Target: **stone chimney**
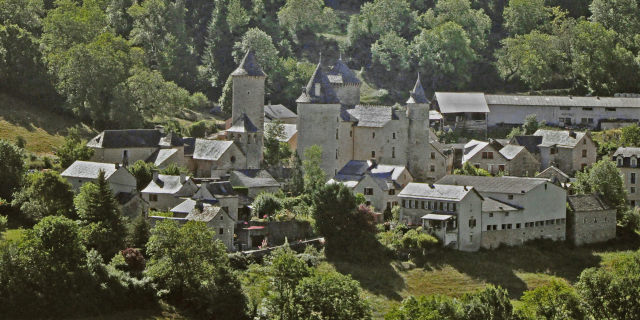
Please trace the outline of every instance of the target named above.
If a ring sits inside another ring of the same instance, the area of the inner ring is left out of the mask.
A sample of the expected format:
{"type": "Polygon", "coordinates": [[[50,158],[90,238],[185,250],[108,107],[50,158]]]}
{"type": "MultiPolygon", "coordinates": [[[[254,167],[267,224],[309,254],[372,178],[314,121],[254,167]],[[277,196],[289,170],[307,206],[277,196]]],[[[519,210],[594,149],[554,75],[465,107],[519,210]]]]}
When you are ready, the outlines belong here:
{"type": "Polygon", "coordinates": [[[115,163],[115,169],[119,169],[120,168],[120,164],[119,163],[115,163]]]}
{"type": "Polygon", "coordinates": [[[153,181],[156,182],[158,181],[159,170],[155,169],[152,171],[153,177],[153,181]]]}
{"type": "Polygon", "coordinates": [[[180,183],[183,184],[186,182],[186,174],[184,173],[180,173],[180,183]]]}
{"type": "Polygon", "coordinates": [[[164,134],[165,130],[164,132],[164,126],[160,125],[156,125],[155,128],[156,130],[160,131],[161,134],[164,134]]]}
{"type": "Polygon", "coordinates": [[[572,138],[576,138],[577,136],[574,130],[570,130],[569,132],[569,136],[572,138]]]}

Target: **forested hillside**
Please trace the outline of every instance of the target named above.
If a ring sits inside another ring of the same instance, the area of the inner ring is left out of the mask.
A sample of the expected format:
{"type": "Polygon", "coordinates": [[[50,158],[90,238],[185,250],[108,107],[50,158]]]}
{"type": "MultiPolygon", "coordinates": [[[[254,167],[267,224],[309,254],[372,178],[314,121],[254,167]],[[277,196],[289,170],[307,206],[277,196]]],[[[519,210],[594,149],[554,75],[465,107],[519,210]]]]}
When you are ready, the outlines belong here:
{"type": "Polygon", "coordinates": [[[295,100],[317,64],[321,52],[324,66],[331,66],[340,55],[373,88],[383,88],[381,100],[403,102],[419,71],[427,91],[448,91],[518,92],[551,89],[561,93],[607,95],[619,92],[637,92],[639,80],[640,14],[636,0],[377,0],[373,1],[299,0],[224,0],[202,1],[166,0],[0,0],[0,91],[44,107],[66,109],[97,129],[108,128],[141,127],[156,116],[171,116],[182,108],[202,108],[218,102],[227,108],[230,103],[230,74],[249,48],[253,48],[268,77],[267,83],[268,99],[295,109],[295,100]]]}

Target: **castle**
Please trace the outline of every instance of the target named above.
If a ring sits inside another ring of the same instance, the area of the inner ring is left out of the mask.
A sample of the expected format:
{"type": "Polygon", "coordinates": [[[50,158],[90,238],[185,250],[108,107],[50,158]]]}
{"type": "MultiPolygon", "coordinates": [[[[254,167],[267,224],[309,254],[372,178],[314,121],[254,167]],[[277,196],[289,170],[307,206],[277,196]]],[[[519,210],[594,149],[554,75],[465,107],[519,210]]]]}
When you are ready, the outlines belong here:
{"type": "MultiPolygon", "coordinates": [[[[406,112],[395,109],[389,106],[371,106],[359,104],[361,83],[353,73],[340,58],[330,71],[326,72],[323,68],[321,60],[297,102],[298,112],[298,149],[302,157],[304,150],[314,145],[322,147],[322,168],[327,174],[328,178],[332,177],[346,164],[351,160],[375,160],[376,163],[406,166],[416,181],[434,181],[438,178],[428,160],[436,158],[430,153],[437,151],[431,149],[429,122],[429,104],[419,78],[410,94],[406,112]]],[[[266,74],[262,71],[253,53],[249,51],[239,66],[231,75],[233,79],[232,126],[227,132],[227,139],[236,141],[246,155],[247,167],[257,168],[263,158],[262,149],[262,140],[264,132],[264,99],[266,74]]]]}

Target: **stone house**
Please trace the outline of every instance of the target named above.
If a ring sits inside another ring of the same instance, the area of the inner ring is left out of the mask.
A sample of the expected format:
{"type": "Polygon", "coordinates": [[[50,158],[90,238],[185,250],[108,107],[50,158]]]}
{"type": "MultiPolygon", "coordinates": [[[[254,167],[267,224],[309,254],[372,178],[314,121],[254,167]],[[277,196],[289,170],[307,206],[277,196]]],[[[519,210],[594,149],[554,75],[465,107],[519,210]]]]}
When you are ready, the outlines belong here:
{"type": "Polygon", "coordinates": [[[501,172],[513,176],[533,176],[540,166],[540,164],[532,154],[523,146],[509,145],[503,146],[498,143],[491,143],[474,140],[470,140],[465,146],[462,164],[468,162],[479,168],[486,170],[492,175],[496,175],[501,172]]]}
{"type": "Polygon", "coordinates": [[[576,179],[570,177],[565,173],[552,166],[535,176],[535,178],[541,178],[546,179],[551,182],[557,184],[561,186],[567,190],[568,195],[573,195],[575,192],[572,186],[576,179]]]}
{"type": "Polygon", "coordinates": [[[194,208],[186,217],[187,221],[197,221],[206,223],[207,227],[212,228],[215,232],[215,239],[223,242],[227,248],[228,251],[235,251],[233,242],[234,238],[236,220],[229,214],[225,208],[200,202],[194,208]]]}
{"type": "Polygon", "coordinates": [[[421,226],[422,231],[435,236],[442,240],[443,244],[464,251],[477,251],[481,245],[481,214],[483,198],[472,186],[413,183],[409,183],[398,196],[401,200],[400,220],[412,225],[417,225],[421,226]]]}
{"type": "Polygon", "coordinates": [[[570,210],[567,210],[567,240],[578,246],[580,245],[607,241],[616,237],[616,214],[617,210],[610,205],[606,203],[602,196],[597,194],[589,194],[587,195],[576,195],[568,196],[567,200],[570,210]]]}
{"type": "Polygon", "coordinates": [[[545,238],[555,240],[564,240],[566,233],[566,190],[559,186],[544,179],[512,177],[489,177],[454,175],[450,175],[438,181],[437,184],[472,186],[486,199],[496,201],[492,203],[485,201],[487,205],[483,206],[481,223],[482,231],[481,238],[482,248],[497,248],[500,244],[513,245],[520,245],[526,241],[538,238],[545,238]]]}
{"type": "Polygon", "coordinates": [[[198,190],[197,186],[190,177],[183,174],[176,176],[158,174],[158,170],[154,170],[152,180],[142,192],[143,197],[149,204],[150,209],[158,211],[168,211],[183,202],[181,198],[193,196],[198,190]]]}
{"type": "Polygon", "coordinates": [[[265,124],[276,120],[280,120],[285,124],[290,124],[295,125],[297,122],[297,115],[292,111],[283,105],[279,104],[277,105],[273,105],[269,104],[264,106],[264,118],[265,124]]]}
{"type": "Polygon", "coordinates": [[[115,164],[84,161],[76,161],[61,174],[72,186],[73,190],[78,191],[83,184],[90,182],[94,182],[97,180],[99,172],[101,170],[105,172],[105,178],[115,195],[122,192],[127,193],[133,192],[136,188],[136,179],[125,167],[115,164]]]}
{"type": "Polygon", "coordinates": [[[247,197],[254,198],[259,194],[264,192],[271,193],[277,193],[280,189],[280,183],[271,176],[267,170],[261,169],[248,169],[244,170],[235,170],[231,172],[229,181],[233,187],[242,187],[248,189],[247,197]]]}
{"type": "Polygon", "coordinates": [[[452,174],[454,162],[454,150],[441,143],[433,130],[430,130],[430,144],[431,150],[429,156],[429,167],[426,176],[427,177],[426,182],[433,183],[448,174],[452,174]]]}
{"type": "Polygon", "coordinates": [[[443,127],[447,127],[456,130],[487,131],[487,116],[490,111],[483,93],[465,93],[443,92],[436,92],[433,103],[432,109],[437,110],[443,117],[443,127]]]}
{"type": "Polygon", "coordinates": [[[188,161],[188,167],[190,171],[194,173],[195,177],[201,178],[220,177],[228,174],[233,170],[240,169],[244,169],[246,165],[246,157],[244,153],[234,141],[228,141],[196,139],[193,154],[188,161]]]}
{"type": "MultiPolygon", "coordinates": [[[[198,190],[190,199],[198,202],[198,201],[212,205],[219,206],[225,209],[225,210],[236,222],[238,219],[239,196],[228,181],[217,181],[215,182],[203,182],[198,190]]],[[[175,208],[171,210],[177,209],[175,208]]]]}
{"type": "Polygon", "coordinates": [[[399,203],[398,195],[405,186],[414,181],[411,173],[403,166],[386,165],[378,164],[372,161],[364,161],[352,160],[345,165],[328,183],[341,183],[351,189],[354,194],[362,193],[366,200],[366,204],[374,207],[376,211],[381,212],[388,208],[390,209],[399,203]]]}
{"type": "Polygon", "coordinates": [[[183,144],[182,139],[175,134],[171,133],[165,135],[163,127],[159,126],[155,129],[112,130],[106,130],[86,143],[88,147],[94,150],[94,154],[90,161],[109,163],[120,163],[125,166],[132,164],[139,160],[151,162],[147,160],[161,149],[183,149],[183,144]]]}
{"type": "Polygon", "coordinates": [[[627,198],[628,202],[631,207],[640,206],[640,192],[638,189],[640,174],[640,168],[638,165],[638,160],[640,157],[640,148],[625,147],[621,147],[616,150],[611,159],[615,162],[618,168],[622,173],[625,186],[627,193],[627,198]]]}

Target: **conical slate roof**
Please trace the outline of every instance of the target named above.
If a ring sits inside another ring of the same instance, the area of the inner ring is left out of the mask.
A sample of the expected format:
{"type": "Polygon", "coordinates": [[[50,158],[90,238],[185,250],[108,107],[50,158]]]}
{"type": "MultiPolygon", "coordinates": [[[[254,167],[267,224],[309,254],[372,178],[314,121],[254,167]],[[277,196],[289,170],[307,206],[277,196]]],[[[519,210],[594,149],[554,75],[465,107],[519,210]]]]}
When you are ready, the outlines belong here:
{"type": "Polygon", "coordinates": [[[254,55],[253,50],[248,50],[248,51],[238,67],[230,76],[247,76],[266,77],[266,75],[261,68],[257,60],[254,55]]]}
{"type": "Polygon", "coordinates": [[[244,113],[242,113],[229,129],[226,131],[231,132],[255,132],[257,131],[257,127],[251,122],[248,116],[244,113]]]}
{"type": "Polygon", "coordinates": [[[328,77],[332,83],[362,83],[356,76],[354,72],[344,63],[340,56],[340,58],[333,67],[328,73],[328,77]]]}
{"type": "Polygon", "coordinates": [[[420,75],[418,73],[418,78],[414,87],[413,91],[410,92],[410,97],[407,103],[422,103],[426,104],[429,103],[424,92],[420,79],[420,75]]]}
{"type": "Polygon", "coordinates": [[[331,84],[326,74],[323,70],[320,61],[310,80],[301,96],[297,100],[296,102],[310,103],[325,104],[340,104],[340,101],[337,96],[334,90],[332,89],[331,84]],[[316,84],[320,84],[320,95],[316,95],[316,84]]]}

